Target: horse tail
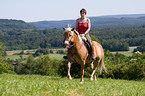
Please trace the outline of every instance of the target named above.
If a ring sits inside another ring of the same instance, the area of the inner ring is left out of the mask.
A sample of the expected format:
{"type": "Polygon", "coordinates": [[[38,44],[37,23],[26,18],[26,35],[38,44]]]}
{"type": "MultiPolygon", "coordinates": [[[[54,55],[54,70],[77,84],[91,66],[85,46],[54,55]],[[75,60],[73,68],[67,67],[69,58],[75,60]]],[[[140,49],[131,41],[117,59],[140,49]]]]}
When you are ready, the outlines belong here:
{"type": "Polygon", "coordinates": [[[104,56],[103,56],[100,62],[100,74],[102,74],[102,66],[107,74],[107,71],[105,67],[104,60],[104,56]]]}

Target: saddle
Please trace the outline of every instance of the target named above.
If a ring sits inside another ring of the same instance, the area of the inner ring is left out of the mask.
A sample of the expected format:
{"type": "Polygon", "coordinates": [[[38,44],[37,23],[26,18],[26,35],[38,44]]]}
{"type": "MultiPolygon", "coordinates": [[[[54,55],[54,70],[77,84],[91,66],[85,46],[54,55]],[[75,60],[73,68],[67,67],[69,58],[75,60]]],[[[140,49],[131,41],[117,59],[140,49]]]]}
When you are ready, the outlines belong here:
{"type": "Polygon", "coordinates": [[[84,37],[82,39],[84,43],[84,44],[86,47],[88,51],[89,55],[91,55],[92,50],[91,45],[88,40],[84,37]]]}

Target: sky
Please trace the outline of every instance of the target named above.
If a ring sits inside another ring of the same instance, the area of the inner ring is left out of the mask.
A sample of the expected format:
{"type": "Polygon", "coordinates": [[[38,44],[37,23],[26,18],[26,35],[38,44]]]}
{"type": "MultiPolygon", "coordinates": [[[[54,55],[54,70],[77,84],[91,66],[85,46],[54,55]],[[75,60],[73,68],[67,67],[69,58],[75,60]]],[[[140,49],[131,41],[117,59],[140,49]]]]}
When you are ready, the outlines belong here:
{"type": "Polygon", "coordinates": [[[87,17],[97,16],[112,15],[132,14],[145,14],[145,0],[0,0],[0,19],[11,19],[22,20],[26,22],[31,22],[42,21],[47,20],[45,21],[62,20],[74,20],[80,17],[80,13],[79,13],[82,8],[85,8],[87,11],[87,17]]]}

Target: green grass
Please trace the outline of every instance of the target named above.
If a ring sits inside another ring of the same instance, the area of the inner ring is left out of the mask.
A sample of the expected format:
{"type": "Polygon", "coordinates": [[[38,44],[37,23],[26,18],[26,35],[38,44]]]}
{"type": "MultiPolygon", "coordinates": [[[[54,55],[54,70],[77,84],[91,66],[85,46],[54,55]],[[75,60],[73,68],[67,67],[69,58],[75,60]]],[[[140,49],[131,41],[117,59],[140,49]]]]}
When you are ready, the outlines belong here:
{"type": "MultiPolygon", "coordinates": [[[[6,58],[9,58],[13,60],[20,59],[21,59],[20,56],[21,55],[7,55],[6,58]]],[[[23,59],[28,58],[29,55],[22,55],[23,59]]]]}
{"type": "MultiPolygon", "coordinates": [[[[122,54],[126,56],[132,56],[134,54],[130,51],[118,51],[119,54],[122,54]]],[[[112,52],[110,53],[116,54],[118,52],[112,52]]]]}
{"type": "Polygon", "coordinates": [[[66,78],[57,77],[49,76],[31,75],[20,75],[4,74],[0,74],[0,96],[42,96],[74,96],[78,95],[83,96],[115,96],[113,95],[120,96],[145,96],[145,82],[141,81],[132,81],[122,80],[104,79],[99,78],[95,81],[90,81],[89,78],[85,78],[85,80],[83,84],[80,84],[80,79],[77,79],[69,80],[66,78]]]}
{"type": "Polygon", "coordinates": [[[59,60],[63,59],[64,54],[49,54],[49,56],[51,59],[55,59],[59,60]]]}
{"type": "MultiPolygon", "coordinates": [[[[59,60],[63,59],[64,54],[49,54],[49,56],[51,59],[55,59],[59,60]]],[[[21,55],[17,55],[9,54],[5,57],[13,60],[20,59],[21,59],[20,56],[21,55]]],[[[28,58],[29,55],[22,55],[23,57],[23,59],[28,58]]]]}

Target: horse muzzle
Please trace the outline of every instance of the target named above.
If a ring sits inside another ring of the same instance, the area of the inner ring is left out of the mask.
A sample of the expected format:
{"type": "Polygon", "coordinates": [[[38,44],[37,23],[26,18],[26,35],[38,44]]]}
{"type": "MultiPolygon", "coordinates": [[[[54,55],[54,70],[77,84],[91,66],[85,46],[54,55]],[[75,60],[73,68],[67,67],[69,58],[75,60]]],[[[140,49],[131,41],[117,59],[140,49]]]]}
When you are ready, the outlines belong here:
{"type": "Polygon", "coordinates": [[[63,45],[65,48],[69,46],[69,41],[64,41],[63,45]]]}

